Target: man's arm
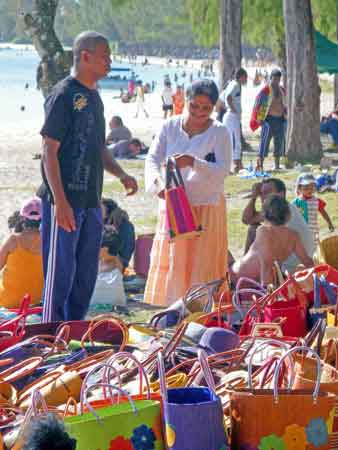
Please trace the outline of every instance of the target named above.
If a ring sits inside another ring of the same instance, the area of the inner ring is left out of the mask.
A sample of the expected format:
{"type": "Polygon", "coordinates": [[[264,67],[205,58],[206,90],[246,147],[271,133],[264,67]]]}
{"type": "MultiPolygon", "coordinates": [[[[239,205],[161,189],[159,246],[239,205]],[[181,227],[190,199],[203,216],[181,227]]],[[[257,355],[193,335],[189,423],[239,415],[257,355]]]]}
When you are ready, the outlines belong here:
{"type": "Polygon", "coordinates": [[[323,209],[319,211],[323,218],[326,222],[330,231],[333,232],[335,228],[326,210],[324,209],[323,209]]]}
{"type": "Polygon", "coordinates": [[[66,197],[62,183],[59,162],[57,157],[60,146],[60,142],[44,135],[43,140],[43,146],[42,161],[47,180],[52,192],[55,205],[55,213],[57,224],[68,232],[74,231],[76,229],[76,225],[73,211],[66,197]]]}
{"type": "Polygon", "coordinates": [[[128,196],[135,194],[137,192],[138,188],[137,182],[135,178],[127,174],[117,162],[111,155],[107,148],[104,148],[102,154],[104,169],[108,172],[119,178],[121,182],[126,190],[128,196]]]}
{"type": "Polygon", "coordinates": [[[229,105],[231,112],[236,113],[237,113],[237,111],[235,107],[233,102],[233,98],[232,95],[228,95],[227,98],[227,104],[229,105]]]}
{"type": "Polygon", "coordinates": [[[252,197],[247,205],[244,210],[242,216],[242,222],[246,225],[256,225],[260,224],[263,220],[262,213],[257,211],[256,208],[256,203],[257,199],[260,195],[261,191],[261,183],[255,183],[252,187],[252,197]]]}

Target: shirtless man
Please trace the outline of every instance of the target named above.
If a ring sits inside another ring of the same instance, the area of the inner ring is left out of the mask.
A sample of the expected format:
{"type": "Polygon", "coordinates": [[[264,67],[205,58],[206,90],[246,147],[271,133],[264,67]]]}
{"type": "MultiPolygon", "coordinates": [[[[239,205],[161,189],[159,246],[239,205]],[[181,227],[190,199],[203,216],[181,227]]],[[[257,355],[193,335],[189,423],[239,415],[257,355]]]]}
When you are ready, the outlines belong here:
{"type": "Polygon", "coordinates": [[[285,95],[285,91],[280,85],[282,73],[278,68],[271,71],[270,79],[270,83],[263,88],[256,97],[255,104],[250,123],[250,128],[254,131],[261,125],[261,137],[257,162],[257,170],[262,172],[264,160],[268,155],[271,138],[274,140],[274,150],[275,170],[280,169],[280,158],[284,153],[285,129],[286,118],[285,95]]]}
{"type": "MultiPolygon", "coordinates": [[[[249,225],[245,247],[245,253],[248,253],[250,247],[255,240],[256,236],[256,230],[264,222],[263,212],[257,208],[257,200],[261,198],[262,204],[270,194],[275,194],[284,199],[286,198],[286,187],[283,181],[277,178],[264,178],[262,182],[256,183],[252,186],[252,192],[251,197],[242,214],[242,222],[247,225],[249,225]]],[[[315,249],[315,244],[310,230],[307,224],[297,208],[293,204],[289,204],[290,216],[287,226],[298,233],[301,239],[303,245],[309,257],[312,257],[315,249]]],[[[293,273],[300,262],[296,255],[293,254],[283,261],[282,268],[290,273],[293,273]]]]}
{"type": "Polygon", "coordinates": [[[233,264],[231,271],[231,277],[234,282],[241,277],[247,277],[257,281],[265,286],[273,282],[273,266],[275,261],[281,264],[284,261],[294,252],[304,267],[309,267],[313,266],[313,260],[307,254],[298,233],[286,226],[290,216],[290,210],[287,201],[278,195],[272,195],[268,196],[263,205],[263,223],[257,230],[256,237],[247,254],[233,264]]]}

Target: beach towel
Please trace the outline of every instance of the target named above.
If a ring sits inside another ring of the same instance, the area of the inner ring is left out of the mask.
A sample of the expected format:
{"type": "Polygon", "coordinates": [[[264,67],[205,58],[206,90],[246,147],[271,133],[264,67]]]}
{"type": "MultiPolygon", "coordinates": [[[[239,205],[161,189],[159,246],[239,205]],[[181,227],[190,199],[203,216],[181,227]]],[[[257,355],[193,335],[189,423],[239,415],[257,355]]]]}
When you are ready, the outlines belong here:
{"type": "MultiPolygon", "coordinates": [[[[250,123],[250,127],[252,131],[256,131],[260,127],[262,122],[266,119],[270,108],[273,96],[272,87],[269,85],[265,85],[260,91],[257,96],[255,100],[254,106],[252,112],[250,123]]],[[[280,87],[283,97],[283,103],[285,104],[284,98],[285,96],[285,91],[283,87],[280,87]]]]}

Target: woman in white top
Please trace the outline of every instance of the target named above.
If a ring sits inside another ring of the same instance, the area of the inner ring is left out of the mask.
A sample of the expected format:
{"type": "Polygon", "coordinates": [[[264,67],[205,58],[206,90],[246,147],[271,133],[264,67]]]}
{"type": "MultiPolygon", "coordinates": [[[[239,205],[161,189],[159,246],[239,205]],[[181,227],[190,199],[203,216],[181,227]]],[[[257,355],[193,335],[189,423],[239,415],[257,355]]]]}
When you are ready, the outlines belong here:
{"type": "Polygon", "coordinates": [[[159,196],[159,219],[151,255],[151,263],[145,291],[145,302],[166,306],[171,304],[184,294],[192,285],[222,278],[227,272],[227,246],[226,215],[224,191],[224,178],[230,173],[231,159],[231,143],[227,129],[220,123],[211,119],[210,117],[218,98],[218,89],[212,80],[200,80],[193,83],[187,91],[187,114],[169,119],[163,126],[159,134],[153,141],[146,160],[145,171],[145,180],[146,190],[159,196]],[[181,170],[187,194],[199,223],[203,229],[201,235],[192,239],[181,239],[170,243],[165,226],[164,177],[164,168],[167,156],[174,156],[178,166],[181,170]]]}

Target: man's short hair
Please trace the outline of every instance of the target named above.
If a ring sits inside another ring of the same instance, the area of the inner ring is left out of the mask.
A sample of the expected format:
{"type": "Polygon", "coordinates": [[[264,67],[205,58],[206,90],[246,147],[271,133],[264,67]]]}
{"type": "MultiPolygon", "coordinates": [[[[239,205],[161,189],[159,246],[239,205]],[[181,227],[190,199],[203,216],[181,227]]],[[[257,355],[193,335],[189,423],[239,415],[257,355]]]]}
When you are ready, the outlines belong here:
{"type": "Polygon", "coordinates": [[[236,71],[235,75],[235,79],[238,80],[243,76],[247,76],[248,75],[246,70],[244,68],[240,68],[236,71]]]}
{"type": "Polygon", "coordinates": [[[263,205],[263,215],[264,219],[271,223],[271,224],[279,226],[283,225],[287,223],[290,217],[290,211],[288,202],[283,198],[278,195],[274,194],[270,194],[264,202],[263,205]]]}
{"type": "Polygon", "coordinates": [[[142,143],[139,139],[135,138],[132,139],[128,142],[131,144],[138,145],[136,146],[142,147],[142,143]]]}
{"type": "Polygon", "coordinates": [[[285,183],[281,180],[277,178],[264,178],[262,182],[263,183],[273,183],[276,191],[278,193],[282,193],[286,194],[286,187],[285,183]]]}
{"type": "Polygon", "coordinates": [[[123,125],[123,122],[121,117],[119,116],[114,116],[110,119],[113,121],[120,127],[124,126],[123,125]]]}
{"type": "Polygon", "coordinates": [[[104,43],[108,44],[108,39],[103,35],[95,31],[84,31],[75,37],[73,45],[73,55],[74,65],[77,65],[81,59],[81,55],[82,51],[94,52],[96,48],[100,43],[104,43]]]}

